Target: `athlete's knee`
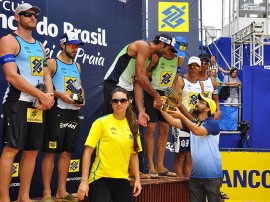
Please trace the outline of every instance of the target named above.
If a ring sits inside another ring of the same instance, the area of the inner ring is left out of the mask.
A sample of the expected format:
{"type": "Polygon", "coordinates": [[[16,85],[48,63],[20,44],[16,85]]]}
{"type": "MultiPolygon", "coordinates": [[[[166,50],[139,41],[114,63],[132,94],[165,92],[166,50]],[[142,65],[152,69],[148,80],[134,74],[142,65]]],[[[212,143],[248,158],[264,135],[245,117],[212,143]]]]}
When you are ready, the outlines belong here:
{"type": "Polygon", "coordinates": [[[70,159],[72,154],[72,153],[64,151],[64,153],[63,151],[60,155],[60,157],[66,159],[70,159]]]}
{"type": "Polygon", "coordinates": [[[17,149],[9,147],[4,147],[4,149],[2,153],[2,157],[9,158],[15,158],[15,157],[19,151],[19,149],[17,149]]]}
{"type": "Polygon", "coordinates": [[[54,160],[56,154],[54,153],[46,153],[44,156],[45,160],[46,159],[54,160]]]}

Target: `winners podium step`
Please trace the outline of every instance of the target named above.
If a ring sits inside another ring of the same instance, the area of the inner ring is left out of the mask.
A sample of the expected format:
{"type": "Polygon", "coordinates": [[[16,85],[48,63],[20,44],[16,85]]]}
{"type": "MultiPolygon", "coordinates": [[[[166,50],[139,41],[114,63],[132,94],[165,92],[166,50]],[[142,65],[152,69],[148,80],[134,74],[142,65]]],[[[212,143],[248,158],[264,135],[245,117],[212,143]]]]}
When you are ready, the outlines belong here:
{"type": "MultiPolygon", "coordinates": [[[[158,179],[142,179],[141,182],[142,186],[142,190],[141,194],[137,197],[133,197],[133,202],[189,202],[188,181],[189,180],[185,178],[175,177],[161,177],[158,179]]],[[[133,182],[131,182],[131,185],[133,185],[133,182]]]]}
{"type": "MultiPolygon", "coordinates": [[[[141,179],[142,189],[141,194],[137,197],[133,197],[133,202],[189,202],[189,198],[188,185],[187,186],[188,180],[189,179],[177,177],[161,177],[158,179],[141,179]]],[[[37,198],[39,199],[34,199],[34,201],[39,202],[43,199],[41,198],[37,198]]],[[[90,202],[86,196],[83,202],[90,202]]],[[[131,186],[133,186],[134,182],[135,181],[131,181],[131,186]]],[[[54,196],[53,199],[55,200],[54,196]]],[[[73,194],[76,195],[76,193],[73,194]]]]}

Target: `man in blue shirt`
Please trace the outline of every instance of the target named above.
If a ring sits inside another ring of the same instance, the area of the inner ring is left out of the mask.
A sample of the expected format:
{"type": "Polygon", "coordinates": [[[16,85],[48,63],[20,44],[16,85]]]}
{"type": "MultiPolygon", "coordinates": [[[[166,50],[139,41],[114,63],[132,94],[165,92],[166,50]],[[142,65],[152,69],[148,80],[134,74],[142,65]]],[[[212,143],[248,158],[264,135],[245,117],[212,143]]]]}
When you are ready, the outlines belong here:
{"type": "Polygon", "coordinates": [[[192,170],[189,182],[190,200],[192,202],[204,202],[206,195],[209,202],[215,202],[220,200],[220,188],[222,184],[222,178],[223,176],[221,162],[221,156],[219,151],[219,147],[220,129],[218,121],[213,119],[212,116],[216,111],[216,103],[212,99],[204,97],[203,93],[198,95],[199,102],[196,104],[194,112],[197,116],[196,122],[191,121],[181,113],[178,109],[175,111],[168,111],[168,113],[160,110],[163,116],[169,124],[186,131],[190,131],[190,142],[192,162],[192,170]]]}

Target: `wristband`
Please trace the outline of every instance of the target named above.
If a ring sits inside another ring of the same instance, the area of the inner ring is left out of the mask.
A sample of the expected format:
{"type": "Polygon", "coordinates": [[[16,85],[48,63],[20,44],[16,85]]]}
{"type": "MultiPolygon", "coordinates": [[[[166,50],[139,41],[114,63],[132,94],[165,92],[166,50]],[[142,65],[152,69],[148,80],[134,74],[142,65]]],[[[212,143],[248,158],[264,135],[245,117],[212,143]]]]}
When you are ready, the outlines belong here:
{"type": "Polygon", "coordinates": [[[180,74],[181,66],[178,66],[177,69],[177,73],[180,74]]]}

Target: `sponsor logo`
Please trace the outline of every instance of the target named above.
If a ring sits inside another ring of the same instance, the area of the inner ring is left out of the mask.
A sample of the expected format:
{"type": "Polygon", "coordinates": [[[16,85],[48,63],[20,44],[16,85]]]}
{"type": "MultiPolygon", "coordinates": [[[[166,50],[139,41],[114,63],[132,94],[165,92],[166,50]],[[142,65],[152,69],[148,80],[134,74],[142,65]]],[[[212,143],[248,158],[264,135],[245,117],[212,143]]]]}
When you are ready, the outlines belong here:
{"type": "Polygon", "coordinates": [[[193,107],[194,106],[196,105],[198,97],[198,93],[196,93],[190,92],[189,101],[189,106],[193,107]]]}
{"type": "Polygon", "coordinates": [[[43,76],[43,68],[42,57],[32,56],[30,56],[30,64],[32,71],[32,75],[35,76],[43,76]]]}
{"type": "Polygon", "coordinates": [[[56,149],[57,147],[57,142],[53,141],[49,141],[49,148],[52,149],[56,149]]]}
{"type": "Polygon", "coordinates": [[[60,128],[68,128],[75,129],[76,128],[78,124],[74,122],[72,123],[60,123],[60,128]]]}
{"type": "Polygon", "coordinates": [[[12,173],[12,177],[18,177],[19,175],[19,163],[13,163],[12,173]]]}
{"type": "Polygon", "coordinates": [[[80,177],[74,177],[72,178],[67,178],[66,182],[67,181],[81,181],[82,178],[80,177]]]}
{"type": "Polygon", "coordinates": [[[71,90],[68,90],[72,88],[68,86],[72,85],[73,82],[77,80],[76,79],[75,77],[70,77],[66,76],[64,79],[65,84],[64,82],[65,91],[69,93],[72,93],[71,90]]]}
{"type": "Polygon", "coordinates": [[[19,187],[20,185],[20,183],[12,183],[11,182],[10,187],[19,187]]]}
{"type": "Polygon", "coordinates": [[[170,142],[167,142],[166,147],[166,149],[170,151],[170,152],[174,152],[175,151],[174,148],[174,143],[170,142]]]}
{"type": "Polygon", "coordinates": [[[27,122],[43,123],[43,111],[41,110],[39,110],[31,108],[27,108],[27,122]]]}
{"type": "Polygon", "coordinates": [[[223,184],[225,184],[229,187],[237,187],[248,188],[246,187],[255,188],[263,187],[269,189],[270,187],[270,180],[269,182],[270,176],[270,170],[258,171],[260,170],[234,170],[231,172],[230,170],[231,175],[230,175],[228,170],[223,170],[223,184]]]}
{"type": "Polygon", "coordinates": [[[117,135],[117,129],[115,127],[111,127],[110,129],[111,133],[115,135],[116,133],[117,135]]]}
{"type": "Polygon", "coordinates": [[[70,161],[69,173],[70,172],[79,172],[79,170],[80,160],[78,159],[74,159],[70,161]]]}
{"type": "Polygon", "coordinates": [[[163,86],[170,86],[171,82],[172,72],[162,72],[161,76],[160,80],[161,78],[160,85],[163,86]]]}
{"type": "Polygon", "coordinates": [[[187,2],[159,2],[158,5],[158,31],[161,32],[165,32],[163,31],[170,32],[189,32],[189,3],[187,2]]]}

